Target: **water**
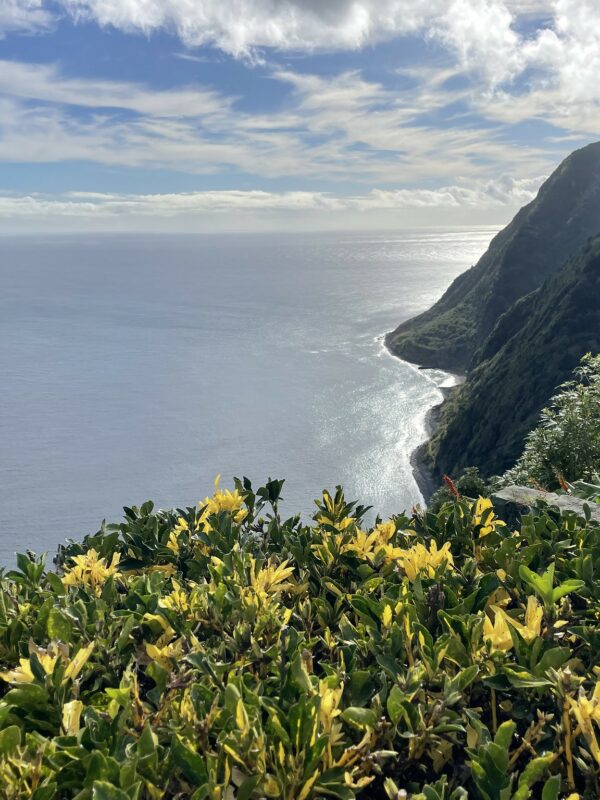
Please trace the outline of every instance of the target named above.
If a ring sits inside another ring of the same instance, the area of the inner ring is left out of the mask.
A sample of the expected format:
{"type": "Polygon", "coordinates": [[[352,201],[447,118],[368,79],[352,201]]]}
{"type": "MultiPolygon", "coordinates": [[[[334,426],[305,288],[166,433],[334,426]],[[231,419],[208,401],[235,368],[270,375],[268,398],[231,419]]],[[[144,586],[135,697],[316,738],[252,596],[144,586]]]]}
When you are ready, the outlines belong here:
{"type": "Polygon", "coordinates": [[[285,477],[286,510],[310,513],[319,490],[342,482],[350,497],[372,504],[383,514],[402,511],[422,499],[410,470],[410,453],[424,438],[425,411],[440,400],[445,373],[419,370],[388,355],[381,335],[433,303],[454,277],[478,259],[495,231],[480,229],[373,234],[194,236],[96,236],[0,238],[0,564],[12,563],[15,550],[55,551],[59,541],[97,530],[101,519],[119,520],[122,507],[152,498],[160,507],[191,505],[210,491],[215,474],[249,476],[257,486],[268,477],[285,477]]]}

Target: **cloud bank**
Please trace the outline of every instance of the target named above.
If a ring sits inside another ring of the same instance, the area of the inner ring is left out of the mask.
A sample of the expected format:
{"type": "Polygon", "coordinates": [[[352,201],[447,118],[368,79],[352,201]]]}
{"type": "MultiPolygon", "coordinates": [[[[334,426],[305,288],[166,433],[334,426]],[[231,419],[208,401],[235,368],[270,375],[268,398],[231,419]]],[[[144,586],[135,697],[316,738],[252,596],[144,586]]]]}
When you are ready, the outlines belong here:
{"type": "Polygon", "coordinates": [[[517,180],[507,178],[470,185],[447,186],[436,190],[385,190],[375,189],[365,195],[341,196],[320,192],[217,191],[159,194],[120,194],[71,192],[59,197],[39,195],[16,196],[0,195],[0,218],[105,217],[129,215],[135,217],[173,217],[183,215],[217,215],[232,212],[252,212],[269,211],[300,212],[325,210],[334,212],[442,208],[474,208],[515,207],[531,201],[543,180],[539,179],[517,180]]]}

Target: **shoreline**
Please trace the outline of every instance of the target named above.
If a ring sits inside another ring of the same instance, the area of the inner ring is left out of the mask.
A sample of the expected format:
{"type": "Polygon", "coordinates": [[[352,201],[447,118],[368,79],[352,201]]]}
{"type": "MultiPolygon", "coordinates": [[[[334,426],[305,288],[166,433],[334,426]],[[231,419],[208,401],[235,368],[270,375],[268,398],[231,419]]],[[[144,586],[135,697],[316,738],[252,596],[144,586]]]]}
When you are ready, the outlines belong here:
{"type": "MultiPolygon", "coordinates": [[[[440,483],[436,481],[427,463],[426,453],[428,444],[439,428],[441,422],[443,407],[449,397],[456,388],[464,383],[466,378],[464,374],[450,372],[446,370],[440,370],[455,380],[452,386],[437,386],[442,394],[442,400],[428,409],[424,420],[425,440],[410,453],[410,464],[417,487],[423,496],[426,505],[434,493],[440,487],[440,483]]],[[[389,354],[398,360],[409,363],[420,371],[432,369],[406,360],[397,355],[388,344],[388,334],[385,334],[383,339],[385,347],[389,354]]]]}
{"type": "Polygon", "coordinates": [[[450,387],[438,387],[442,393],[443,397],[441,401],[433,406],[427,411],[424,422],[426,439],[411,452],[410,463],[414,478],[426,504],[428,503],[434,493],[441,486],[440,482],[435,479],[427,461],[427,448],[430,441],[439,428],[442,416],[443,407],[453,390],[463,382],[463,377],[459,375],[452,375],[457,379],[457,383],[450,387]]]}

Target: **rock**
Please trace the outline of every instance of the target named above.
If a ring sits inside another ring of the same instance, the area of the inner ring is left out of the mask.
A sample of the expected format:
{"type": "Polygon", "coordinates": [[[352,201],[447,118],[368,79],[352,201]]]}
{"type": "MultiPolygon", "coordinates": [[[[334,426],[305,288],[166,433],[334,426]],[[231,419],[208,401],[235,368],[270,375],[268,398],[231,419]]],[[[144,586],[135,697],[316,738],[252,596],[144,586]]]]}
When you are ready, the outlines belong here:
{"type": "Polygon", "coordinates": [[[592,503],[567,495],[560,495],[549,492],[545,492],[531,488],[511,485],[501,490],[492,495],[492,501],[499,516],[509,524],[514,524],[523,514],[527,514],[541,502],[557,508],[562,512],[571,512],[585,518],[585,507],[589,508],[590,518],[600,524],[600,505],[592,503]]]}

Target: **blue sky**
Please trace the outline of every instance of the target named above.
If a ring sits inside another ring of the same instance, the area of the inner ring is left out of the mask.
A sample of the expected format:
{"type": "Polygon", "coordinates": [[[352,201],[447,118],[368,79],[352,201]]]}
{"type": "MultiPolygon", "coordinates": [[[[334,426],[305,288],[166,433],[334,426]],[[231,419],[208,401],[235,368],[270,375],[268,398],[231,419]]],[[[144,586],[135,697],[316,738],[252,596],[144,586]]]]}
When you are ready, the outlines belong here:
{"type": "Polygon", "coordinates": [[[268,229],[391,228],[430,225],[503,223],[534,195],[542,180],[569,151],[598,138],[600,127],[600,0],[175,0],[0,0],[0,231],[167,230],[182,231],[268,229]]]}

